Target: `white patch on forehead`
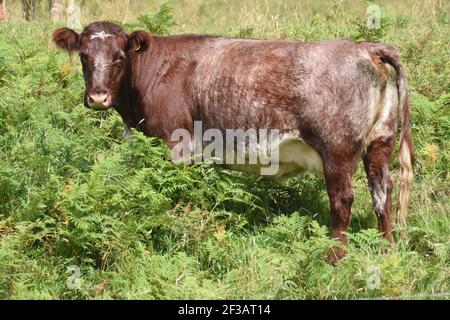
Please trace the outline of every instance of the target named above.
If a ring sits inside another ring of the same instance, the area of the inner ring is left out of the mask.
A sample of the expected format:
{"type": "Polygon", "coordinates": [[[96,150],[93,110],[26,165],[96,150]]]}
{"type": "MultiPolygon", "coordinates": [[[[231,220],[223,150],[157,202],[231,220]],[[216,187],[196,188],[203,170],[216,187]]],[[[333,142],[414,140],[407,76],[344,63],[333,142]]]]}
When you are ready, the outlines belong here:
{"type": "Polygon", "coordinates": [[[94,34],[92,34],[90,38],[91,40],[99,38],[99,39],[104,40],[109,37],[112,37],[113,35],[105,33],[105,31],[100,31],[102,32],[98,32],[94,34]]]}

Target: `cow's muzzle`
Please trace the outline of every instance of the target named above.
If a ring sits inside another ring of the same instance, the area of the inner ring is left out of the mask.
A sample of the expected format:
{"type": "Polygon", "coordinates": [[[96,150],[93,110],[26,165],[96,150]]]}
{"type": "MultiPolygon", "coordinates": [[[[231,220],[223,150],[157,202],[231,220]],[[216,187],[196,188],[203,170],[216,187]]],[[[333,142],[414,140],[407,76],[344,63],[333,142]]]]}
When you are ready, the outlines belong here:
{"type": "Polygon", "coordinates": [[[91,108],[95,110],[105,110],[111,107],[112,101],[112,97],[110,93],[106,91],[97,91],[95,92],[90,94],[87,98],[87,107],[91,108]]]}

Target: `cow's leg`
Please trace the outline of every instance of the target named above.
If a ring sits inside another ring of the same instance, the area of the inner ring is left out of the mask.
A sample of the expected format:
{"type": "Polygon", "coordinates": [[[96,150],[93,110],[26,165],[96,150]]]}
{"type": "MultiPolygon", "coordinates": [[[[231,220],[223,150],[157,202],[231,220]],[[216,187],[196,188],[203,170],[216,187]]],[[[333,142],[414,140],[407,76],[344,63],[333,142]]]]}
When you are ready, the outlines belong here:
{"type": "MultiPolygon", "coordinates": [[[[355,170],[356,165],[356,161],[343,161],[339,163],[337,160],[329,159],[324,162],[324,171],[328,196],[329,196],[332,227],[332,238],[339,240],[342,244],[347,244],[347,237],[345,234],[349,226],[351,214],[351,208],[354,198],[352,187],[352,176],[355,170]]],[[[331,251],[328,257],[328,261],[333,264],[334,264],[344,257],[345,253],[345,249],[338,247],[334,247],[331,251]]]]}
{"type": "Polygon", "coordinates": [[[389,172],[390,163],[395,140],[392,135],[387,138],[379,138],[371,142],[368,147],[366,152],[363,156],[364,167],[367,174],[369,186],[375,211],[377,216],[379,227],[385,238],[391,242],[393,241],[391,222],[392,195],[392,181],[389,172]]]}
{"type": "Polygon", "coordinates": [[[122,137],[125,139],[129,139],[131,136],[131,130],[130,126],[126,123],[124,121],[124,127],[122,137]]]}

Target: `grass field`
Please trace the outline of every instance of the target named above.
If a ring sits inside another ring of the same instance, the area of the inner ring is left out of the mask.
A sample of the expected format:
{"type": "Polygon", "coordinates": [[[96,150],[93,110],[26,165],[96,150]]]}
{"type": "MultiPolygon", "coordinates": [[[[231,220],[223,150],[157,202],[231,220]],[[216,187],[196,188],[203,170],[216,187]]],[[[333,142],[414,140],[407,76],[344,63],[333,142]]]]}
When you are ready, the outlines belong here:
{"type": "MultiPolygon", "coordinates": [[[[355,196],[347,257],[335,268],[324,260],[331,245],[329,207],[323,178],[306,175],[280,183],[203,164],[189,167],[173,165],[163,143],[135,132],[130,140],[122,140],[122,120],[115,112],[95,113],[81,105],[84,87],[79,60],[56,50],[50,39],[51,30],[65,24],[51,25],[43,7],[38,7],[36,21],[23,22],[19,2],[11,3],[8,22],[0,22],[0,299],[7,299],[291,299],[344,299],[425,295],[449,300],[450,284],[450,151],[450,3],[446,1],[378,1],[382,11],[381,30],[369,30],[366,26],[367,1],[297,1],[241,0],[237,1],[189,0],[171,1],[173,25],[165,15],[155,15],[162,1],[113,1],[87,0],[83,9],[82,24],[102,18],[122,23],[130,30],[139,24],[168,33],[202,33],[273,39],[317,40],[340,38],[383,41],[398,48],[407,71],[412,105],[412,132],[416,149],[415,178],[406,230],[401,234],[396,226],[396,243],[385,253],[386,244],[379,235],[363,168],[359,167],[354,179],[355,196]]],[[[392,169],[394,181],[398,183],[398,166],[395,158],[392,169]]]]}

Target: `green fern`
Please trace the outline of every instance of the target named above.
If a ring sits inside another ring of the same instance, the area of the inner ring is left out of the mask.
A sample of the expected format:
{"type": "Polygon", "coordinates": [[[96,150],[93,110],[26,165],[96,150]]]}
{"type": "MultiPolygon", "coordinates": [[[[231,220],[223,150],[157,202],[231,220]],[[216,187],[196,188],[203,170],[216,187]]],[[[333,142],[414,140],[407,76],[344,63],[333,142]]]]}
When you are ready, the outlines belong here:
{"type": "Polygon", "coordinates": [[[171,8],[168,2],[163,3],[155,13],[151,15],[141,15],[137,18],[140,23],[150,32],[154,34],[159,34],[163,35],[168,33],[170,28],[175,25],[173,13],[171,8]]]}

